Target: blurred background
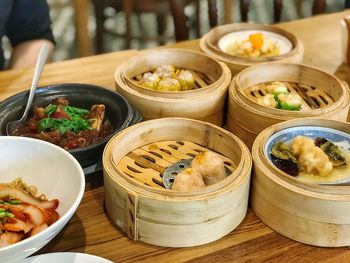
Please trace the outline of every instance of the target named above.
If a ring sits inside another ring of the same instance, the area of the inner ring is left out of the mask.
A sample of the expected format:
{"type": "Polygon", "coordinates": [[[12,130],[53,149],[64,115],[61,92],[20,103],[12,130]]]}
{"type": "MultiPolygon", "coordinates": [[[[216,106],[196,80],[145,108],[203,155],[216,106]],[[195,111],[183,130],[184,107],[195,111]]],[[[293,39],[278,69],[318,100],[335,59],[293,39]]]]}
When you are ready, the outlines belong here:
{"type": "MultiPolygon", "coordinates": [[[[129,2],[139,2],[140,6],[126,12],[126,6],[122,4],[123,0],[48,0],[52,22],[52,27],[56,42],[53,60],[58,61],[79,57],[83,54],[78,48],[76,36],[78,31],[91,41],[91,54],[101,53],[122,50],[127,48],[140,49],[175,42],[173,16],[169,10],[169,4],[167,0],[125,0],[129,2]],[[141,40],[132,38],[127,46],[125,35],[128,20],[132,36],[143,37],[141,40]],[[76,18],[79,14],[82,17],[87,16],[86,23],[86,29],[80,27],[76,28],[76,18]],[[98,29],[100,33],[100,46],[95,45],[98,29]],[[163,32],[163,38],[159,41],[153,39],[159,37],[159,32],[163,32]],[[77,2],[84,3],[84,9],[78,7],[77,2]],[[151,2],[157,2],[153,6],[151,2]],[[99,17],[99,23],[95,18],[99,17]]],[[[275,22],[274,15],[274,0],[257,0],[245,1],[233,0],[229,3],[231,9],[227,10],[227,0],[216,0],[217,12],[217,24],[224,24],[228,19],[234,22],[246,21],[271,24],[275,22]]],[[[192,39],[204,34],[210,30],[208,15],[208,0],[193,1],[187,0],[188,5],[184,8],[184,13],[189,19],[187,23],[189,31],[188,39],[192,39]],[[197,15],[197,8],[199,15],[199,36],[196,32],[196,21],[190,20],[197,15]]],[[[313,16],[314,0],[286,0],[277,2],[282,2],[280,22],[313,16]]],[[[340,11],[344,9],[344,0],[329,0],[321,2],[321,13],[327,13],[340,11]]]]}

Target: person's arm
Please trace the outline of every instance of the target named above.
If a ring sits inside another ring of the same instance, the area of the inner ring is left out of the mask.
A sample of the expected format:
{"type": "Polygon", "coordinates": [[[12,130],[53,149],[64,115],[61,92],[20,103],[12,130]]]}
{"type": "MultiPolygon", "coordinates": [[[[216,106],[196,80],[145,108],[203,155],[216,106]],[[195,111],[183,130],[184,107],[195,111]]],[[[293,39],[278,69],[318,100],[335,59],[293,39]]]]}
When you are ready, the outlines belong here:
{"type": "Polygon", "coordinates": [[[48,57],[50,58],[54,47],[53,43],[51,41],[44,39],[40,39],[38,40],[31,40],[23,42],[17,45],[13,50],[9,64],[9,69],[15,69],[26,68],[35,66],[36,60],[41,47],[46,43],[49,47],[49,55],[48,57]]]}
{"type": "Polygon", "coordinates": [[[8,36],[13,47],[13,51],[9,65],[9,69],[31,67],[35,65],[40,48],[44,43],[48,43],[50,48],[51,53],[54,46],[54,41],[50,25],[51,23],[49,13],[49,9],[46,0],[15,0],[13,4],[10,15],[7,22],[5,34],[8,36]]]}

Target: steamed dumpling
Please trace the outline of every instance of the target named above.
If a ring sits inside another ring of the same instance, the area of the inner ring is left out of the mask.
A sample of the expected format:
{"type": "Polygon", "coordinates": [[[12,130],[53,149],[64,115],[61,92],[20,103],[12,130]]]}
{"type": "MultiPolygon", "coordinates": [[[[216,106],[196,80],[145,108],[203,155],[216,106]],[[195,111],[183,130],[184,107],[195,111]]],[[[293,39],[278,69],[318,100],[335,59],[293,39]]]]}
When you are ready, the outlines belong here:
{"type": "Polygon", "coordinates": [[[157,67],[154,73],[160,78],[173,78],[175,75],[175,70],[174,66],[170,65],[162,65],[158,67],[157,67]]]}
{"type": "Polygon", "coordinates": [[[201,174],[206,185],[209,185],[214,184],[226,178],[226,173],[224,163],[222,159],[216,154],[212,152],[208,151],[205,151],[198,154],[192,161],[191,165],[193,169],[201,174]]]}
{"type": "Polygon", "coordinates": [[[143,76],[142,82],[141,82],[144,87],[150,89],[157,90],[158,85],[160,81],[160,78],[155,74],[151,73],[147,72],[149,73],[145,73],[143,76]]]}
{"type": "Polygon", "coordinates": [[[172,188],[172,190],[182,191],[186,191],[195,190],[201,188],[205,186],[205,184],[201,175],[196,171],[195,171],[191,168],[187,168],[176,176],[173,183],[172,188]]]}
{"type": "Polygon", "coordinates": [[[181,86],[178,80],[173,78],[168,78],[161,80],[158,85],[158,90],[161,91],[179,91],[181,90],[181,86]]]}
{"type": "Polygon", "coordinates": [[[177,78],[181,86],[181,90],[184,91],[188,90],[192,90],[194,86],[194,78],[191,72],[190,72],[186,70],[181,70],[178,75],[177,78]]]}

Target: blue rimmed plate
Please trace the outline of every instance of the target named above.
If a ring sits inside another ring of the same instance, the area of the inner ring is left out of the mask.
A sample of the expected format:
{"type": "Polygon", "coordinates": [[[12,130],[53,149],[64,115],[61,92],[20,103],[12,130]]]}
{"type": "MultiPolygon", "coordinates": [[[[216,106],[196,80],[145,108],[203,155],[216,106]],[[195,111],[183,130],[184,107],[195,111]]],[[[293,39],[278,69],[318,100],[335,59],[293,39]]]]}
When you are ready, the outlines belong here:
{"type": "MultiPolygon", "coordinates": [[[[280,141],[289,142],[294,138],[299,135],[309,137],[313,139],[317,137],[321,137],[326,139],[341,147],[350,152],[350,134],[343,132],[330,128],[315,126],[301,126],[288,128],[277,132],[270,137],[266,142],[264,150],[264,154],[269,162],[273,165],[270,154],[272,148],[274,144],[280,141]]],[[[331,177],[326,178],[318,177],[314,179],[311,177],[304,178],[296,177],[306,181],[318,183],[324,185],[350,185],[350,169],[345,169],[346,173],[341,176],[331,177]]]]}

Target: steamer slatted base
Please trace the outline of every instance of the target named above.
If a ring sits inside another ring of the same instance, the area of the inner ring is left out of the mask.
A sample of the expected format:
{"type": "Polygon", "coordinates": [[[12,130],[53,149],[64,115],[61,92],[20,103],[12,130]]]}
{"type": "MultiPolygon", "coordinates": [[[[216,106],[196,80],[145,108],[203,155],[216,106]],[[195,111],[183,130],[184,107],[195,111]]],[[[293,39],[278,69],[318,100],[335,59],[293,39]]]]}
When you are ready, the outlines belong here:
{"type": "Polygon", "coordinates": [[[209,123],[183,118],[164,118],[140,123],[124,130],[110,140],[105,149],[103,158],[105,193],[105,205],[107,213],[113,222],[132,239],[156,245],[170,247],[185,247],[203,244],[216,240],[230,232],[243,220],[247,210],[251,168],[252,164],[249,150],[237,137],[225,130],[209,123]],[[203,150],[210,150],[220,155],[226,166],[232,172],[226,178],[215,184],[191,191],[182,192],[164,188],[161,175],[166,167],[183,159],[188,159],[195,156],[203,150]]]}
{"type": "MultiPolygon", "coordinates": [[[[312,86],[301,84],[303,83],[287,82],[281,81],[288,89],[291,94],[297,94],[301,97],[303,101],[301,111],[307,111],[313,109],[320,109],[328,106],[335,102],[333,98],[323,91],[312,86]]],[[[247,88],[244,92],[248,98],[252,99],[253,101],[257,101],[258,98],[262,98],[264,96],[269,93],[266,90],[266,86],[270,85],[272,82],[267,83],[263,83],[247,88]]]]}
{"type": "MultiPolygon", "coordinates": [[[[137,181],[146,185],[158,188],[164,188],[163,179],[162,179],[164,170],[173,164],[185,159],[194,158],[199,152],[210,151],[206,148],[194,143],[186,141],[164,141],[150,144],[137,149],[129,153],[122,159],[118,165],[121,171],[137,181]]],[[[228,169],[232,172],[235,168],[235,166],[231,160],[223,155],[219,154],[228,169]]]]}

